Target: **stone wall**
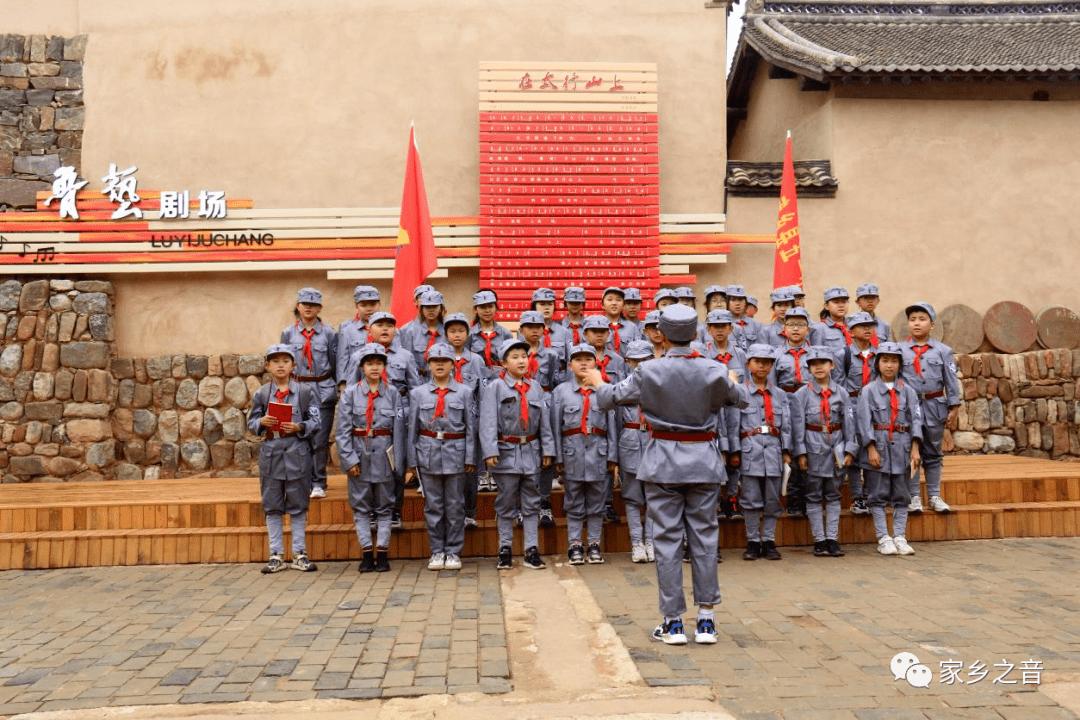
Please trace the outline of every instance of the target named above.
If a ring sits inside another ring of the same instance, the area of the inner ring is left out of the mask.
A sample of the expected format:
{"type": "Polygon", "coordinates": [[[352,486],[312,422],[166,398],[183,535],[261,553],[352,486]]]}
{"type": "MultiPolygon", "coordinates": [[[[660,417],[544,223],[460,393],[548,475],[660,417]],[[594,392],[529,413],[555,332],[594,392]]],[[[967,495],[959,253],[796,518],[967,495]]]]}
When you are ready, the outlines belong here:
{"type": "Polygon", "coordinates": [[[0,282],[0,320],[4,334],[0,362],[0,471],[4,482],[128,479],[188,476],[192,475],[245,476],[257,474],[257,438],[246,435],[246,415],[251,396],[265,380],[263,354],[206,356],[175,355],[135,359],[115,357],[112,283],[93,280],[50,279],[0,282]]]}
{"type": "Polygon", "coordinates": [[[71,38],[38,36],[9,35],[0,35],[0,211],[9,208],[33,208],[36,203],[36,191],[50,189],[54,170],[62,166],[72,166],[81,172],[81,152],[85,109],[83,103],[83,62],[86,45],[86,35],[71,38]]]}
{"type": "Polygon", "coordinates": [[[1078,432],[1080,413],[1078,382],[1080,378],[1080,350],[1039,350],[1015,355],[981,354],[956,356],[961,378],[963,400],[958,417],[946,434],[944,446],[947,451],[971,453],[1007,453],[1053,459],[1080,459],[1080,438],[1078,432]]]}

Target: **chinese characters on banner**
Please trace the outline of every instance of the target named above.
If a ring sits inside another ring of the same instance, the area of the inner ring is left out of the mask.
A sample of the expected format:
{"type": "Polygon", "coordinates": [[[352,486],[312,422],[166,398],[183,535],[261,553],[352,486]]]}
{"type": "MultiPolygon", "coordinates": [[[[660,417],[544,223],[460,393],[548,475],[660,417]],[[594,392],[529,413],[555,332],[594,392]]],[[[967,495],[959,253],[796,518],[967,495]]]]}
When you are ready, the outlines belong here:
{"type": "MultiPolygon", "coordinates": [[[[115,163],[110,163],[108,174],[101,178],[105,186],[101,192],[113,203],[118,204],[110,219],[117,220],[132,217],[141,220],[144,211],[134,205],[142,200],[137,193],[136,165],[119,171],[115,163]]],[[[60,200],[59,211],[61,219],[79,219],[76,203],[76,193],[88,184],[87,180],[79,178],[74,167],[66,165],[53,172],[56,179],[53,183],[51,194],[43,203],[47,208],[54,200],[60,200]]],[[[159,203],[159,219],[164,220],[189,218],[190,194],[188,190],[178,191],[161,191],[159,203]]],[[[197,195],[198,203],[197,217],[211,219],[222,219],[227,217],[225,192],[202,190],[197,195]]]]}
{"type": "Polygon", "coordinates": [[[796,185],[793,165],[791,132],[787,135],[783,165],[774,262],[774,287],[802,286],[801,247],[797,203],[796,185]]]}
{"type": "MultiPolygon", "coordinates": [[[[583,86],[583,90],[588,91],[595,89],[603,90],[605,79],[594,75],[586,81],[575,72],[565,74],[560,83],[558,76],[551,72],[546,72],[538,89],[544,91],[560,91],[575,92],[579,90],[579,80],[584,80],[583,86]]],[[[524,91],[534,90],[531,73],[525,72],[518,83],[518,89],[524,91]]],[[[610,87],[606,88],[606,92],[614,92],[625,91],[625,87],[620,82],[616,72],[613,79],[609,81],[610,87]]]]}

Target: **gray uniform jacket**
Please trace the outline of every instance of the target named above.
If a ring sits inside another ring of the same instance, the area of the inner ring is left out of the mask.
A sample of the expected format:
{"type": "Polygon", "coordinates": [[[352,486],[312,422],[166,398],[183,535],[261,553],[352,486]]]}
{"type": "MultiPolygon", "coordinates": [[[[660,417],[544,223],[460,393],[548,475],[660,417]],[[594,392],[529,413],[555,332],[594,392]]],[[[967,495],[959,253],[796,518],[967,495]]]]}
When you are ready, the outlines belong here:
{"type": "Polygon", "coordinates": [[[528,427],[522,428],[521,407],[521,395],[513,388],[514,380],[507,375],[487,381],[481,391],[479,430],[481,460],[492,457],[499,457],[499,463],[491,469],[491,473],[520,474],[536,474],[541,470],[541,457],[555,457],[555,446],[551,429],[549,406],[543,390],[536,382],[531,383],[526,394],[528,409],[528,427]],[[504,436],[528,437],[534,435],[538,438],[525,442],[510,442],[499,439],[504,436]]]}
{"type": "Polygon", "coordinates": [[[910,452],[913,439],[921,439],[923,422],[917,394],[903,379],[898,379],[895,384],[897,392],[898,411],[891,439],[889,429],[877,429],[876,426],[886,426],[890,425],[891,411],[890,393],[884,382],[878,379],[866,386],[860,394],[857,403],[857,433],[861,447],[858,459],[860,467],[870,470],[868,444],[873,441],[882,459],[881,472],[889,474],[906,474],[910,467],[910,452]],[[900,431],[896,426],[906,427],[900,431]]]}
{"type": "MultiPolygon", "coordinates": [[[[417,369],[412,353],[400,347],[392,345],[387,351],[387,356],[386,378],[393,387],[398,390],[402,398],[408,399],[408,392],[422,382],[417,369]]],[[[357,358],[357,368],[360,366],[357,358]]]]}
{"type": "Polygon", "coordinates": [[[835,322],[830,317],[812,325],[818,332],[817,340],[813,344],[824,346],[833,350],[835,355],[835,351],[843,348],[848,344],[844,332],[840,324],[835,322]]]}
{"type": "Polygon", "coordinates": [[[292,422],[299,424],[302,428],[295,434],[272,438],[267,436],[267,429],[261,425],[261,420],[267,413],[268,404],[276,387],[273,383],[264,384],[254,395],[247,419],[247,427],[250,433],[263,437],[259,452],[260,476],[265,479],[278,480],[296,479],[311,475],[313,468],[313,457],[309,440],[318,432],[322,422],[316,397],[313,391],[305,407],[300,397],[301,385],[295,380],[289,380],[289,394],[281,402],[293,404],[292,422]]]}
{"type": "Polygon", "coordinates": [[[581,387],[576,378],[571,378],[557,386],[551,396],[551,414],[556,451],[555,462],[563,464],[563,474],[566,479],[577,481],[602,481],[607,475],[607,462],[618,462],[618,437],[614,410],[603,411],[598,406],[595,391],[590,392],[590,408],[586,420],[590,435],[580,434],[583,408],[583,396],[579,391],[581,387]],[[601,435],[591,433],[593,429],[605,433],[601,435]],[[569,431],[576,433],[566,436],[562,434],[569,431]]]}
{"type": "Polygon", "coordinates": [[[470,351],[466,348],[461,356],[454,359],[455,364],[451,376],[454,381],[462,384],[469,388],[473,396],[472,400],[474,405],[479,405],[479,392],[482,381],[491,374],[486,367],[482,357],[470,351]],[[459,374],[462,379],[458,380],[459,374]],[[459,362],[464,359],[464,363],[459,362]]]}
{"type": "Polygon", "coordinates": [[[739,347],[745,350],[751,345],[761,342],[762,325],[751,317],[744,317],[735,321],[732,334],[731,336],[739,347]]]}
{"type": "Polygon", "coordinates": [[[889,323],[882,318],[875,316],[876,332],[879,341],[889,341],[891,334],[891,328],[889,323]]]}
{"type": "Polygon", "coordinates": [[[406,424],[404,407],[400,395],[387,387],[384,382],[379,385],[379,395],[375,398],[372,431],[390,430],[392,434],[367,437],[353,435],[353,428],[367,430],[368,384],[364,383],[349,383],[340,396],[337,413],[336,441],[340,467],[345,471],[360,463],[360,480],[375,483],[393,480],[395,471],[391,465],[386,451],[391,447],[397,474],[403,473],[406,460],[406,424]]]}
{"type": "Polygon", "coordinates": [[[598,364],[603,362],[602,372],[605,372],[607,376],[606,382],[617,384],[629,374],[629,367],[620,354],[615,352],[609,348],[605,348],[604,358],[598,359],[598,364]]]}
{"type": "Polygon", "coordinates": [[[633,405],[617,406],[615,416],[618,440],[618,461],[620,472],[637,474],[642,448],[648,436],[645,422],[639,408],[633,405]]]}
{"type": "Polygon", "coordinates": [[[768,324],[762,324],[762,329],[759,335],[759,342],[765,343],[773,347],[783,347],[786,343],[786,337],[781,334],[784,332],[784,321],[782,317],[768,324]]]}
{"type": "Polygon", "coordinates": [[[854,402],[849,402],[848,390],[844,387],[831,383],[829,400],[829,417],[827,425],[822,412],[822,390],[815,379],[811,379],[809,383],[798,390],[790,399],[793,456],[806,455],[808,460],[808,473],[818,477],[836,477],[842,470],[837,468],[834,451],[839,451],[841,464],[846,453],[856,457],[859,449],[855,434],[854,402]]]}
{"type": "Polygon", "coordinates": [[[464,465],[476,465],[476,440],[477,410],[471,389],[467,385],[451,382],[444,400],[444,413],[438,418],[433,420],[438,398],[434,382],[429,382],[411,390],[409,403],[407,444],[408,467],[417,469],[422,473],[445,474],[458,474],[464,472],[464,465]],[[442,439],[424,434],[420,431],[464,434],[464,438],[442,439]]]}
{"type": "MultiPolygon", "coordinates": [[[[919,396],[927,408],[933,403],[939,406],[935,410],[960,405],[960,390],[956,367],[952,349],[940,341],[929,339],[927,343],[931,348],[920,356],[920,375],[914,371],[915,352],[912,348],[915,344],[913,340],[906,340],[900,343],[903,356],[902,378],[919,396]],[[932,394],[944,390],[944,395],[938,398],[925,398],[926,393],[932,394]]],[[[934,418],[924,417],[925,422],[941,422],[945,417],[936,412],[934,418]]]]}
{"type": "Polygon", "coordinates": [[[489,378],[497,375],[502,369],[499,361],[498,352],[503,342],[512,338],[512,333],[498,323],[494,323],[494,337],[490,338],[490,359],[488,355],[488,340],[482,334],[481,328],[477,325],[470,326],[469,336],[466,346],[469,350],[478,355],[488,370],[484,377],[489,378]]]}
{"type": "Polygon", "coordinates": [[[640,480],[659,484],[723,483],[725,479],[721,438],[705,442],[690,442],[657,438],[651,433],[717,433],[722,408],[745,403],[746,399],[731,385],[719,364],[706,358],[687,359],[691,352],[690,347],[673,347],[664,357],[645,363],[616,385],[605,383],[597,388],[598,405],[604,410],[617,405],[638,405],[651,430],[643,445],[637,474],[640,480]]]}
{"type": "Polygon", "coordinates": [[[842,368],[844,372],[844,388],[854,397],[863,388],[864,366],[869,365],[867,376],[868,380],[867,384],[877,378],[874,348],[870,348],[871,354],[864,358],[857,346],[853,344],[846,347],[844,362],[842,368]]]}
{"type": "Polygon", "coordinates": [[[574,339],[574,329],[570,327],[570,318],[564,317],[557,322],[566,329],[566,346],[568,351],[573,345],[585,342],[584,329],[581,327],[584,316],[576,324],[578,325],[577,330],[578,337],[574,339]]]}
{"type": "MultiPolygon", "coordinates": [[[[618,352],[620,356],[625,357],[628,347],[629,342],[636,340],[642,339],[642,333],[635,323],[623,318],[618,321],[620,341],[620,348],[618,352]]],[[[614,350],[614,330],[610,330],[606,347],[610,350],[614,350]]],[[[611,323],[609,322],[609,328],[611,323]]]]}
{"type": "Polygon", "coordinates": [[[717,361],[725,365],[730,369],[735,371],[739,379],[739,382],[745,382],[748,376],[747,373],[745,353],[735,343],[731,335],[729,336],[726,351],[722,354],[711,339],[707,342],[708,357],[717,361]]]}
{"type": "Polygon", "coordinates": [[[527,372],[526,376],[530,383],[537,384],[546,392],[550,392],[558,382],[558,377],[563,352],[561,348],[557,350],[540,345],[537,351],[529,351],[530,369],[535,358],[536,368],[527,372]]]}
{"type": "Polygon", "coordinates": [[[357,350],[368,342],[369,334],[367,326],[362,324],[354,318],[344,321],[337,330],[338,348],[335,374],[337,383],[347,383],[354,379],[348,375],[349,359],[357,350]]]}
{"type": "Polygon", "coordinates": [[[280,343],[292,345],[296,364],[295,376],[312,377],[328,375],[327,379],[311,384],[317,388],[318,403],[323,406],[337,401],[336,381],[338,344],[337,333],[332,327],[319,320],[314,327],[315,333],[311,339],[311,351],[313,364],[309,364],[303,350],[306,341],[301,331],[302,326],[299,321],[283,329],[280,338],[280,343]]]}
{"type": "MultiPolygon", "coordinates": [[[[428,373],[425,353],[432,339],[427,323],[422,321],[418,323],[414,322],[409,323],[406,327],[411,329],[404,333],[400,337],[401,346],[412,354],[418,373],[422,376],[426,377],[428,373]]],[[[447,343],[443,326],[440,322],[435,329],[434,343],[447,343]]]]}
{"type": "Polygon", "coordinates": [[[787,344],[781,347],[778,353],[778,357],[770,373],[769,379],[779,387],[792,392],[800,386],[806,383],[812,378],[808,368],[807,356],[810,346],[806,341],[796,349],[787,344]],[[791,350],[801,350],[805,351],[798,354],[799,372],[795,372],[795,355],[791,350]]]}
{"type": "Polygon", "coordinates": [[[741,476],[764,477],[780,477],[783,471],[783,451],[792,451],[791,418],[789,404],[789,394],[770,382],[766,388],[772,401],[773,423],[768,425],[763,396],[750,381],[738,386],[748,402],[740,414],[739,440],[740,463],[739,468],[741,476]],[[773,428],[780,434],[775,435],[770,432],[759,432],[744,438],[743,435],[766,427],[773,428]]]}

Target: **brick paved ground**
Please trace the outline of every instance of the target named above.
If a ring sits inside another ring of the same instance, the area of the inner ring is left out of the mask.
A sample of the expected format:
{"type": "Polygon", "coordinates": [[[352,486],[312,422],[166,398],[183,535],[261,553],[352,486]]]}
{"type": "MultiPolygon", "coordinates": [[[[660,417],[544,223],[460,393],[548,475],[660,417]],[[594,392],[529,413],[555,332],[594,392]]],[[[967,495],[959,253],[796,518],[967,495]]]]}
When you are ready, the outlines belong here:
{"type": "Polygon", "coordinates": [[[880,558],[871,546],[852,546],[843,560],[812,558],[808,548],[784,549],[784,561],[744,563],[732,552],[720,568],[725,600],[716,613],[722,641],[716,646],[668,647],[647,637],[657,620],[654,567],[631,564],[625,554],[609,554],[605,566],[559,567],[538,573],[519,568],[499,578],[491,560],[467,561],[462,573],[430,573],[422,561],[395,562],[392,573],[359,576],[353,563],[322,563],[318,573],[262,576],[257,565],[141,567],[0,573],[0,714],[127,705],[213,703],[206,713],[230,713],[230,701],[301,701],[303,707],[281,702],[279,714],[313,714],[342,698],[381,698],[352,704],[367,717],[392,717],[404,710],[402,695],[450,692],[446,717],[481,714],[493,719],[695,711],[711,707],[741,718],[1076,718],[1049,698],[1050,687],[1071,688],[1071,708],[1080,707],[1080,538],[1068,539],[919,543],[913,558],[880,558]],[[890,674],[889,660],[899,651],[913,652],[934,673],[930,687],[916,688],[890,674]],[[980,683],[943,685],[939,662],[953,659],[968,665],[984,662],[989,673],[980,683]],[[1017,666],[1006,679],[1022,680],[1021,663],[1038,659],[1046,694],[1035,684],[995,685],[1003,659],[1017,666]],[[644,683],[611,669],[624,645],[644,683]],[[459,695],[466,690],[512,695],[459,695]],[[610,636],[619,650],[603,650],[610,636]]]}
{"type": "MultiPolygon", "coordinates": [[[[782,562],[746,562],[732,551],[720,567],[724,603],[717,608],[718,646],[669,647],[648,638],[658,619],[654,567],[630,564],[625,557],[611,557],[605,566],[583,568],[581,573],[649,685],[706,684],[714,686],[721,705],[738,717],[774,718],[942,718],[946,717],[1041,718],[1076,717],[1056,705],[1033,684],[1023,684],[1022,663],[1034,659],[1042,662],[1042,682],[1080,677],[1080,538],[917,543],[915,557],[882,557],[869,545],[850,546],[844,559],[814,558],[808,548],[785,548],[782,562]],[[913,652],[933,673],[931,685],[923,689],[893,678],[889,659],[901,651],[913,652]],[[977,684],[942,684],[940,661],[962,660],[961,680],[967,680],[969,665],[982,661],[989,673],[977,684]],[[1005,671],[993,665],[1005,661],[1016,666],[1003,680],[1019,681],[1013,685],[992,682],[1005,671]]],[[[683,565],[689,600],[689,566],[683,565]]],[[[691,609],[684,619],[692,622],[697,609],[691,609]]]]}
{"type": "Polygon", "coordinates": [[[13,572],[0,573],[0,714],[124,705],[383,697],[476,690],[500,694],[511,690],[499,580],[491,562],[466,562],[462,572],[429,573],[423,562],[394,562],[391,573],[357,574],[355,563],[320,563],[319,572],[261,575],[257,565],[142,567],[13,572]]]}

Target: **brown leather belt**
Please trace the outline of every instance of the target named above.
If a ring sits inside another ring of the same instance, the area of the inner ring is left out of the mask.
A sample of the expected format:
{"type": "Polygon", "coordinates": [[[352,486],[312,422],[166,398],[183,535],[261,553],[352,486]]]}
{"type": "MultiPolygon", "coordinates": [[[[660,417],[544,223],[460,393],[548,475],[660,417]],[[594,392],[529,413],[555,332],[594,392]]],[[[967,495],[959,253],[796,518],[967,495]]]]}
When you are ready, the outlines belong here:
{"type": "Polygon", "coordinates": [[[579,427],[562,431],[562,436],[567,437],[580,434],[587,434],[607,437],[607,432],[605,429],[590,427],[584,431],[579,427]]]}
{"type": "Polygon", "coordinates": [[[850,398],[851,397],[858,397],[861,391],[859,390],[852,390],[854,391],[849,391],[850,398]]]}
{"type": "Polygon", "coordinates": [[[769,426],[761,426],[748,431],[740,432],[740,438],[743,439],[762,434],[766,434],[778,437],[780,436],[780,432],[778,428],[769,426]]]}
{"type": "Polygon", "coordinates": [[[820,432],[834,432],[842,429],[842,425],[838,424],[830,424],[827,426],[816,424],[808,424],[804,427],[808,430],[820,432]]]}
{"type": "Polygon", "coordinates": [[[418,433],[422,436],[434,438],[438,440],[454,440],[463,439],[467,436],[465,433],[434,431],[424,429],[420,429],[418,433]]]}
{"type": "Polygon", "coordinates": [[[392,430],[387,428],[370,430],[358,428],[353,428],[352,433],[354,436],[361,437],[375,437],[392,436],[392,430]]]}
{"type": "Polygon", "coordinates": [[[919,395],[920,399],[933,399],[945,396],[945,392],[944,389],[936,391],[919,395]]]}
{"type": "Polygon", "coordinates": [[[331,373],[315,376],[303,376],[293,375],[293,378],[299,382],[319,382],[334,377],[331,373]]]}
{"type": "Polygon", "coordinates": [[[650,435],[653,439],[683,442],[710,442],[716,438],[716,432],[693,433],[671,432],[652,430],[650,435]]]}
{"type": "Polygon", "coordinates": [[[779,386],[781,389],[790,394],[796,392],[803,385],[790,385],[786,386],[779,386]]]}
{"type": "Polygon", "coordinates": [[[636,430],[641,428],[641,423],[637,422],[627,422],[622,426],[626,429],[632,429],[636,430]]]}
{"type": "Polygon", "coordinates": [[[876,430],[898,432],[909,432],[911,426],[903,425],[874,424],[874,429],[876,430]]]}
{"type": "Polygon", "coordinates": [[[531,434],[533,435],[519,436],[499,435],[499,442],[503,442],[515,444],[526,444],[536,440],[539,436],[536,434],[531,434]]]}

